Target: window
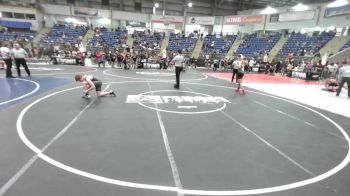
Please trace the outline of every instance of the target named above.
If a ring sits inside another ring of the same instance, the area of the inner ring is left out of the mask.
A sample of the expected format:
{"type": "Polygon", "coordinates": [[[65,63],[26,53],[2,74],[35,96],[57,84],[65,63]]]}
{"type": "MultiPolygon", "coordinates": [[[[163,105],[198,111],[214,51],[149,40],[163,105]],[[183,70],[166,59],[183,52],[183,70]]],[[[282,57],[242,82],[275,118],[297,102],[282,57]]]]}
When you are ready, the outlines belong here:
{"type": "Polygon", "coordinates": [[[14,18],[19,19],[25,19],[25,15],[22,13],[14,13],[14,18]]]}
{"type": "Polygon", "coordinates": [[[11,12],[2,12],[2,17],[5,18],[13,18],[13,13],[11,12]]]}
{"type": "Polygon", "coordinates": [[[25,13],[26,19],[31,20],[35,20],[36,19],[35,14],[26,14],[25,13]]]}

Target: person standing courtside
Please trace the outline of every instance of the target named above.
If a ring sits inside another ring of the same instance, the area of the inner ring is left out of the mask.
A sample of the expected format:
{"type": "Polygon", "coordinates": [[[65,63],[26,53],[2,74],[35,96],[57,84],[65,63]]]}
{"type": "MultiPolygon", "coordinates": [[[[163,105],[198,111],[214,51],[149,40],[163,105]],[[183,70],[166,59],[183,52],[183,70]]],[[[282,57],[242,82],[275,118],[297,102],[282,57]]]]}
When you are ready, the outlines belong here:
{"type": "Polygon", "coordinates": [[[311,61],[310,61],[306,64],[305,68],[306,72],[306,82],[310,82],[312,78],[312,73],[313,65],[311,61]]]}
{"type": "Polygon", "coordinates": [[[345,65],[347,66],[344,66],[338,70],[338,74],[337,79],[340,85],[339,86],[337,90],[336,96],[340,96],[339,95],[345,83],[347,83],[348,93],[348,98],[350,98],[350,65],[345,65]]]}
{"type": "Polygon", "coordinates": [[[14,43],[14,47],[11,51],[15,59],[15,62],[17,70],[18,76],[21,77],[20,65],[22,65],[24,68],[29,78],[31,76],[30,71],[26,63],[25,57],[29,56],[28,55],[28,53],[22,48],[20,46],[17,42],[15,45],[14,43]]]}
{"type": "Polygon", "coordinates": [[[10,51],[9,46],[8,44],[4,44],[0,49],[0,53],[2,58],[4,61],[6,65],[6,78],[14,78],[12,74],[12,61],[11,57],[10,53],[11,55],[11,49],[10,51]]]}
{"type": "Polygon", "coordinates": [[[183,69],[183,65],[184,57],[182,55],[182,51],[180,50],[178,50],[177,55],[172,59],[171,64],[174,64],[175,66],[176,81],[176,85],[175,83],[174,88],[179,89],[180,87],[180,73],[183,69]]]}

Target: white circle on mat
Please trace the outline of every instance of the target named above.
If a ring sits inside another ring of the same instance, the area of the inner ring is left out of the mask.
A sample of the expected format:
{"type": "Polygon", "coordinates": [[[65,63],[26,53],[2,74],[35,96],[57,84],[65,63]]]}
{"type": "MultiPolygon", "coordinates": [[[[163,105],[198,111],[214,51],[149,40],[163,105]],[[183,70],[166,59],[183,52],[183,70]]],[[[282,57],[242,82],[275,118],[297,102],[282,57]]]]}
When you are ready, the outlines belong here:
{"type": "MultiPolygon", "coordinates": [[[[320,116],[332,124],[341,132],[348,144],[348,151],[346,156],[339,164],[327,171],[321,174],[305,180],[277,186],[263,188],[242,190],[228,190],[224,191],[216,190],[203,190],[181,189],[177,187],[138,183],[114,179],[101,176],[74,168],[51,158],[45,154],[26,137],[22,125],[23,119],[28,110],[38,103],[48,98],[61,93],[80,88],[82,87],[75,87],[55,92],[40,98],[30,104],[23,109],[18,116],[16,124],[17,132],[20,138],[26,146],[36,153],[39,158],[57,167],[69,172],[98,181],[121,186],[144,189],[175,192],[188,195],[247,195],[262,194],[288,190],[312,184],[323,180],[335,174],[347,166],[350,161],[350,139],[348,135],[342,127],[334,121],[325,115],[313,109],[298,103],[286,99],[263,93],[246,90],[249,92],[281,100],[304,108],[320,116]]],[[[211,87],[224,88],[232,90],[232,87],[216,85],[195,83],[183,82],[186,84],[207,86],[211,87]]],[[[146,81],[121,81],[123,82],[110,82],[105,84],[139,83],[142,83],[146,81]]],[[[158,81],[147,81],[148,82],[160,82],[158,81]]]]}

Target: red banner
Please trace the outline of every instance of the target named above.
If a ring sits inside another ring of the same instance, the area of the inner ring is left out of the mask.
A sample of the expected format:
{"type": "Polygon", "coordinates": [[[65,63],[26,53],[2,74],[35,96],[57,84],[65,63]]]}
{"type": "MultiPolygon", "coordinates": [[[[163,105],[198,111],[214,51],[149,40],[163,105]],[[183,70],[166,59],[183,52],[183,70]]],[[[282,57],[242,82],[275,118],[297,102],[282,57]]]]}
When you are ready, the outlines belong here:
{"type": "Polygon", "coordinates": [[[263,16],[225,16],[224,19],[224,24],[227,25],[232,25],[247,24],[251,24],[262,23],[263,21],[263,16]]]}

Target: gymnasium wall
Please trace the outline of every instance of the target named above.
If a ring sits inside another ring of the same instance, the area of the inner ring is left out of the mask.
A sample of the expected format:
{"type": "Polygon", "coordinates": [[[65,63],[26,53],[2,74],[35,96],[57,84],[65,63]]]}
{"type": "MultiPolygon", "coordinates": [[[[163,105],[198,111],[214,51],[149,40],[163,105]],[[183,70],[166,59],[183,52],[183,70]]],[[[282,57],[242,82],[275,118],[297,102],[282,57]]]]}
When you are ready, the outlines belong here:
{"type": "Polygon", "coordinates": [[[41,16],[40,14],[39,16],[36,9],[28,8],[17,7],[7,6],[0,6],[0,12],[11,12],[25,14],[33,14],[36,16],[36,20],[19,19],[11,18],[5,18],[3,17],[0,19],[10,21],[26,22],[30,22],[32,25],[31,30],[35,30],[35,31],[39,29],[39,22],[38,17],[42,17],[41,16]]]}
{"type": "MultiPolygon", "coordinates": [[[[155,15],[123,11],[116,11],[68,6],[60,5],[42,4],[43,11],[38,11],[31,8],[20,8],[8,6],[1,6],[0,11],[10,11],[22,13],[32,13],[36,15],[36,20],[14,19],[7,19],[5,20],[20,21],[27,21],[32,23],[32,30],[38,30],[41,25],[41,20],[44,19],[47,27],[51,27],[56,21],[64,21],[65,18],[72,17],[76,18],[81,22],[85,22],[94,26],[103,26],[113,28],[125,25],[127,20],[139,21],[149,24],[156,18],[162,18],[162,15],[155,15]],[[107,18],[110,22],[105,22],[107,18]],[[104,20],[104,24],[100,23],[104,20]]],[[[293,12],[290,7],[278,8],[277,12],[280,18],[288,18],[288,14],[294,14],[297,20],[292,21],[273,21],[273,15],[267,15],[266,20],[266,25],[264,25],[265,19],[262,23],[254,24],[248,24],[222,25],[223,17],[216,19],[217,20],[213,27],[213,32],[218,33],[236,33],[239,31],[244,33],[248,33],[252,31],[263,30],[273,30],[288,29],[292,31],[298,32],[302,29],[314,29],[315,27],[322,29],[329,27],[329,26],[342,27],[350,26],[350,15],[346,15],[330,17],[324,17],[327,4],[309,4],[310,10],[306,12],[313,12],[314,16],[306,20],[304,18],[305,12],[293,12]]],[[[238,15],[261,15],[262,8],[257,10],[238,11],[238,15]]],[[[181,20],[182,24],[184,24],[189,17],[196,17],[194,16],[168,16],[167,14],[166,18],[177,17],[177,20],[181,20]]],[[[176,25],[177,30],[185,29],[185,25],[180,25],[176,25]]],[[[198,16],[202,16],[202,11],[197,10],[198,16]]],[[[161,11],[161,3],[158,11],[161,11]]],[[[178,7],[174,7],[174,10],[178,10],[178,7]]],[[[171,10],[166,13],[171,13],[171,10]]],[[[186,28],[191,30],[191,27],[186,28]]]]}
{"type": "MultiPolygon", "coordinates": [[[[284,15],[289,13],[295,15],[301,15],[302,20],[292,21],[288,21],[270,22],[271,16],[272,15],[268,15],[267,20],[266,26],[266,30],[271,30],[288,29],[291,31],[299,32],[302,29],[306,29],[325,28],[332,26],[339,27],[343,27],[350,26],[350,15],[345,15],[333,17],[326,18],[325,13],[327,2],[322,4],[308,4],[309,10],[307,11],[299,12],[291,11],[292,7],[277,8],[277,14],[284,14],[284,15]],[[306,12],[310,12],[314,11],[314,18],[306,20],[302,15],[306,12]]],[[[257,9],[255,10],[251,10],[241,11],[237,14],[246,15],[256,15],[262,13],[262,9],[257,9]]],[[[259,29],[259,27],[254,27],[254,29],[259,29]]]]}

